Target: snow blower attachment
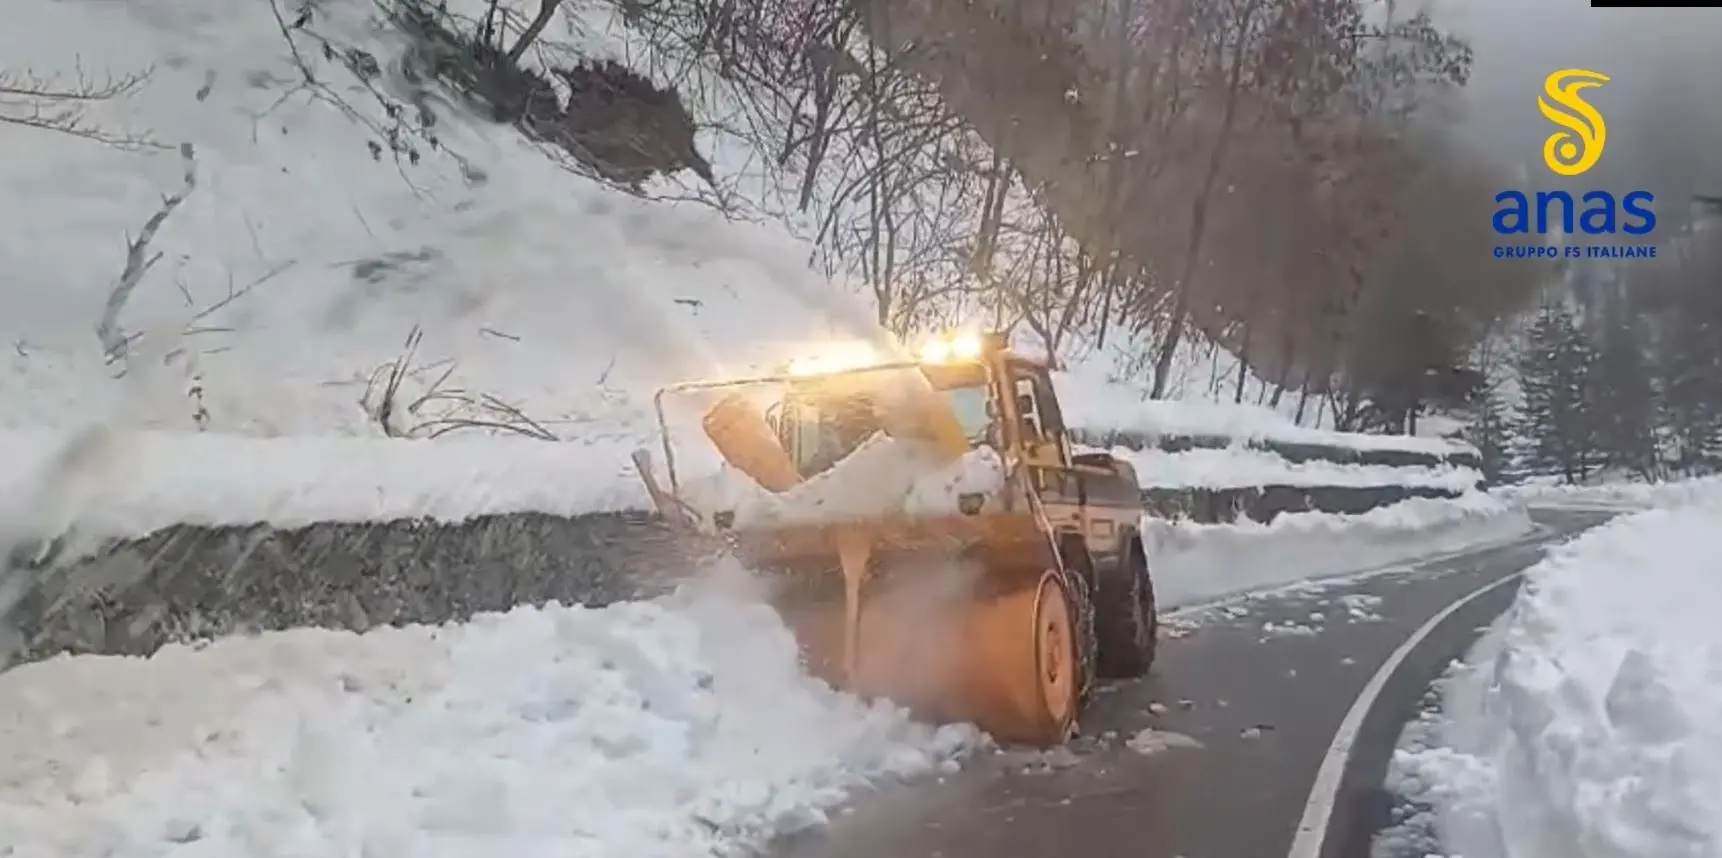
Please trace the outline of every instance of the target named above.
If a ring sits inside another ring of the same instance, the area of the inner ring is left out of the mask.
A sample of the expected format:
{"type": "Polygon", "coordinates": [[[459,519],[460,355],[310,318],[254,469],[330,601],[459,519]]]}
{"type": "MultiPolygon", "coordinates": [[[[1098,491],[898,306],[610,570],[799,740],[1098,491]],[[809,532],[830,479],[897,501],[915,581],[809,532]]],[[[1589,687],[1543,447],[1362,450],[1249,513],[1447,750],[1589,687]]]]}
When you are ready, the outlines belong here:
{"type": "Polygon", "coordinates": [[[1095,678],[1141,676],[1153,661],[1157,628],[1153,590],[1138,529],[1143,509],[1132,466],[1104,452],[1072,453],[1047,367],[1011,352],[997,335],[959,334],[932,341],[917,361],[855,360],[794,363],[782,375],[671,385],[656,395],[668,484],[660,483],[645,450],[633,458],[659,511],[673,523],[724,539],[739,559],[774,580],[774,604],[798,639],[810,673],[857,694],[888,697],[934,720],[972,721],[1001,740],[1048,746],[1068,739],[1095,678]],[[664,407],[667,396],[715,397],[700,421],[702,435],[723,461],[713,474],[683,479],[664,407]]]}

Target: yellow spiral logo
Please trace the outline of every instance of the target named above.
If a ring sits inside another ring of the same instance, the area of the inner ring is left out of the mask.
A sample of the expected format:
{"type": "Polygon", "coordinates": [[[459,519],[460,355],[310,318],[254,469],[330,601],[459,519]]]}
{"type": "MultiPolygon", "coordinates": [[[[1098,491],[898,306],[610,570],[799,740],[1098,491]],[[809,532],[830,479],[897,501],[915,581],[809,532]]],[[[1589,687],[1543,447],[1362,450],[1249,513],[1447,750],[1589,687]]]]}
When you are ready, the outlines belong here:
{"type": "Polygon", "coordinates": [[[1581,175],[1594,167],[1602,155],[1606,144],[1607,128],[1602,115],[1580,94],[1582,90],[1601,86],[1611,80],[1607,76],[1591,71],[1579,69],[1565,69],[1553,73],[1545,79],[1544,96],[1539,96],[1538,105],[1544,117],[1564,130],[1553,133],[1545,140],[1543,155],[1547,167],[1556,174],[1569,177],[1581,175]]]}

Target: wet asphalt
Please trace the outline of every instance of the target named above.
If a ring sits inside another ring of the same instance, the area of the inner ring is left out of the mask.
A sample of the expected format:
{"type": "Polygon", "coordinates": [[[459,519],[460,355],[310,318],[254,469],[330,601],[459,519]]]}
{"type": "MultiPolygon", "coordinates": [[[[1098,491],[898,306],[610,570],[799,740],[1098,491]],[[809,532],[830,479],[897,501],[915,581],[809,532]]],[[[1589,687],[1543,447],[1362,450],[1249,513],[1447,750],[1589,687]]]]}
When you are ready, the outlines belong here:
{"type": "MultiPolygon", "coordinates": [[[[1356,579],[1250,597],[1181,612],[1166,618],[1160,658],[1150,678],[1102,688],[1084,720],[1084,735],[1068,748],[1045,752],[1001,751],[970,762],[959,772],[934,780],[887,787],[859,798],[828,826],[784,840],[769,851],[773,858],[1041,858],[1078,850],[1086,858],[1285,858],[1325,751],[1352,702],[1389,655],[1418,628],[1453,602],[1489,583],[1513,576],[1538,560],[1548,546],[1607,519],[1607,512],[1547,511],[1534,514],[1542,530],[1538,538],[1356,579]]],[[[1517,585],[1503,585],[1451,615],[1404,660],[1364,722],[1325,839],[1322,858],[1364,858],[1371,835],[1388,822],[1393,798],[1381,787],[1396,739],[1441,670],[1511,604],[1517,585]]]]}

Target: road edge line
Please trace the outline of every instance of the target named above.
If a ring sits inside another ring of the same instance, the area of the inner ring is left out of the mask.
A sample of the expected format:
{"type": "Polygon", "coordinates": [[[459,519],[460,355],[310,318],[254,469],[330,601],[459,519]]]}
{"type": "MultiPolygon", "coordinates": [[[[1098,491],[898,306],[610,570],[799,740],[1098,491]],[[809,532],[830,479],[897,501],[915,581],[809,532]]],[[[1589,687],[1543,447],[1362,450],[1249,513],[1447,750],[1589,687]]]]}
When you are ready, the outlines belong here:
{"type": "Polygon", "coordinates": [[[1521,570],[1481,586],[1456,599],[1416,629],[1388,656],[1352,703],[1329,745],[1313,782],[1286,858],[1322,858],[1328,831],[1346,770],[1353,755],[1354,745],[1365,720],[1389,681],[1412,652],[1420,645],[1448,618],[1476,600],[1507,584],[1521,580],[1525,573],[1521,570]]]}

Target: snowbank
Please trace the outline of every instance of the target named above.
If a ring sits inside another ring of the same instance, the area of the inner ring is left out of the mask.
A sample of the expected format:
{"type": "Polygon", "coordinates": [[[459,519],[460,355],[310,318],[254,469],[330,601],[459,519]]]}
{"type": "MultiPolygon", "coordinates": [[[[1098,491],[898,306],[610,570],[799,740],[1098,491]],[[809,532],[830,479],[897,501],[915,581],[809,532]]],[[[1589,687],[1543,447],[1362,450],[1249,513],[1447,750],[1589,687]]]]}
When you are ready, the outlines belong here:
{"type": "Polygon", "coordinates": [[[1269,486],[1315,487],[1320,486],[1346,487],[1403,486],[1432,488],[1461,493],[1473,490],[1483,477],[1476,469],[1448,465],[1425,467],[1397,467],[1314,461],[1295,463],[1273,452],[1248,448],[1240,445],[1227,448],[1178,451],[1113,449],[1111,454],[1131,462],[1144,484],[1158,488],[1231,488],[1269,486]]]}
{"type": "Polygon", "coordinates": [[[1299,426],[1283,415],[1265,407],[1225,402],[1147,399],[1142,391],[1107,379],[1093,372],[1075,371],[1055,374],[1066,423],[1100,433],[1112,431],[1133,433],[1150,437],[1172,435],[1200,436],[1217,435],[1240,441],[1266,441],[1293,444],[1323,444],[1359,450],[1402,450],[1443,455],[1466,449],[1464,445],[1438,438],[1343,433],[1299,426]]]}
{"type": "MultiPolygon", "coordinates": [[[[472,437],[434,441],[303,436],[275,438],[96,430],[72,441],[47,433],[0,434],[0,515],[58,525],[73,521],[92,537],[138,537],[175,524],[215,526],[266,523],[285,529],[320,522],[383,522],[408,518],[457,523],[477,516],[529,512],[571,517],[596,512],[649,509],[650,501],[628,457],[637,448],[630,439],[596,439],[583,443],[549,443],[526,439],[472,437]]],[[[738,519],[805,520],[896,512],[954,512],[960,493],[994,494],[1004,484],[1003,464],[991,449],[977,450],[948,465],[938,465],[913,445],[880,436],[833,469],[781,497],[769,494],[738,473],[726,472],[689,484],[696,503],[707,509],[739,508],[738,519]]]]}
{"type": "Polygon", "coordinates": [[[767,608],[734,595],[704,593],[604,608],[523,608],[457,625],[376,630],[363,634],[308,630],[220,640],[199,648],[171,646],[152,658],[66,657],[0,673],[0,696],[9,702],[0,724],[0,854],[34,858],[110,855],[239,855],[267,851],[306,856],[394,855],[655,858],[736,854],[768,836],[820,823],[851,789],[875,780],[929,771],[979,745],[971,728],[918,726],[890,706],[863,704],[801,674],[790,634],[767,608]]]}
{"type": "Polygon", "coordinates": [[[596,438],[584,443],[549,443],[521,438],[451,438],[434,441],[310,436],[263,438],[222,435],[94,430],[72,441],[53,433],[0,433],[0,512],[19,517],[56,516],[92,535],[107,537],[141,536],[174,524],[241,525],[267,522],[283,529],[318,522],[374,522],[420,518],[457,523],[479,515],[529,512],[568,516],[593,512],[650,508],[642,483],[631,471],[632,440],[596,438]]]}
{"type": "MultiPolygon", "coordinates": [[[[56,432],[0,432],[0,512],[58,527],[73,521],[89,536],[138,537],[178,523],[215,526],[266,523],[287,529],[317,522],[380,522],[413,518],[457,523],[477,516],[527,512],[564,516],[649,508],[650,502],[629,458],[639,443],[627,436],[596,436],[583,441],[551,443],[522,438],[469,436],[430,440],[313,436],[262,438],[219,434],[95,429],[71,440],[56,432]]],[[[771,495],[735,471],[684,475],[684,488],[698,509],[737,509],[738,520],[822,520],[849,515],[953,511],[958,494],[994,494],[1003,483],[1003,464],[991,450],[978,450],[949,465],[940,465],[916,445],[879,436],[825,473],[783,496],[771,495]]],[[[1258,485],[1367,487],[1398,484],[1464,493],[1475,485],[1477,473],[1465,468],[1395,468],[1315,462],[1293,464],[1273,454],[1245,449],[1140,452],[1118,449],[1148,487],[1219,488],[1258,485]]]]}
{"type": "Polygon", "coordinates": [[[1717,632],[1716,605],[1722,605],[1722,576],[1716,575],[1715,558],[1722,554],[1722,489],[1712,486],[1675,507],[1646,511],[1611,522],[1559,548],[1527,573],[1528,584],[1513,612],[1481,644],[1445,702],[1447,744],[1399,761],[1446,786],[1444,827],[1450,852],[1502,846],[1512,858],[1722,855],[1722,692],[1718,680],[1722,641],[1717,632]],[[1501,844],[1474,843],[1479,815],[1499,828],[1501,844]]]}
{"type": "Polygon", "coordinates": [[[1593,485],[1573,485],[1534,483],[1502,487],[1495,490],[1496,494],[1517,499],[1534,506],[1618,509],[1639,509],[1680,504],[1702,499],[1715,494],[1722,486],[1722,477],[1714,476],[1688,480],[1649,483],[1637,482],[1606,483],[1593,485]]]}
{"type": "Polygon", "coordinates": [[[1234,526],[1144,519],[1144,539],[1162,606],[1185,606],[1244,591],[1315,578],[1347,574],[1524,535],[1534,527],[1522,505],[1474,491],[1453,500],[1411,499],[1354,516],[1310,512],[1281,515],[1268,525],[1245,521],[1234,526]]]}

